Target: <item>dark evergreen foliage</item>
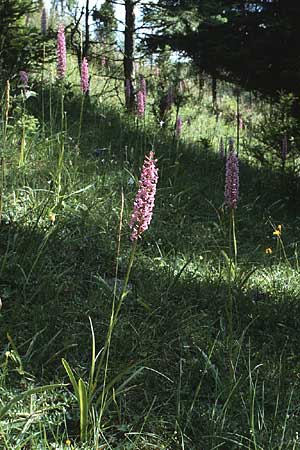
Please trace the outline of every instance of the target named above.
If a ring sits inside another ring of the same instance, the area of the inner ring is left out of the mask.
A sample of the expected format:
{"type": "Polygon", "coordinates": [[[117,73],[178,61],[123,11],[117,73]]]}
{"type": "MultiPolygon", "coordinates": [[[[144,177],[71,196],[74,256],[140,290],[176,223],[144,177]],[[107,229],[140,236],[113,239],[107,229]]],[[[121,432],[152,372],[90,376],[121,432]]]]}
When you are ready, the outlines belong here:
{"type": "Polygon", "coordinates": [[[147,37],[147,47],[152,51],[162,48],[167,44],[175,50],[181,51],[192,58],[199,67],[218,78],[240,83],[245,88],[258,90],[267,95],[276,95],[281,90],[298,94],[300,83],[300,54],[299,50],[300,34],[300,2],[293,0],[258,0],[254,1],[236,0],[159,0],[157,4],[149,4],[145,9],[145,19],[156,28],[156,33],[147,37]]]}
{"type": "Polygon", "coordinates": [[[48,41],[49,35],[43,36],[38,28],[31,23],[30,18],[31,14],[40,10],[41,6],[40,1],[30,0],[1,0],[0,5],[0,80],[11,79],[18,74],[19,70],[29,70],[33,69],[37,70],[40,68],[43,57],[43,45],[46,44],[46,54],[47,58],[51,55],[50,48],[54,47],[52,42],[49,48],[48,41]]]}

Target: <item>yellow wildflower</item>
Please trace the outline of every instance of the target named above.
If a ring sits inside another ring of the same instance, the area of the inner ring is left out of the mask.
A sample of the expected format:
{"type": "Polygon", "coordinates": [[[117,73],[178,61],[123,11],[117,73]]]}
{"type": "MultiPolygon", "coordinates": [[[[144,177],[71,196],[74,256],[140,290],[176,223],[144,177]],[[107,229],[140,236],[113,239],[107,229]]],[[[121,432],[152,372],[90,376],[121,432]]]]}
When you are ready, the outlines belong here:
{"type": "Polygon", "coordinates": [[[269,247],[265,249],[265,253],[268,254],[272,254],[273,253],[272,248],[269,247]]]}
{"type": "Polygon", "coordinates": [[[282,232],[282,226],[283,225],[279,224],[276,229],[273,233],[274,236],[280,237],[282,232]]]}
{"type": "Polygon", "coordinates": [[[69,446],[71,446],[71,442],[68,438],[66,441],[66,445],[69,446]]]}
{"type": "Polygon", "coordinates": [[[56,217],[55,213],[51,212],[49,214],[49,219],[52,225],[54,225],[55,219],[56,221],[56,217]]]}

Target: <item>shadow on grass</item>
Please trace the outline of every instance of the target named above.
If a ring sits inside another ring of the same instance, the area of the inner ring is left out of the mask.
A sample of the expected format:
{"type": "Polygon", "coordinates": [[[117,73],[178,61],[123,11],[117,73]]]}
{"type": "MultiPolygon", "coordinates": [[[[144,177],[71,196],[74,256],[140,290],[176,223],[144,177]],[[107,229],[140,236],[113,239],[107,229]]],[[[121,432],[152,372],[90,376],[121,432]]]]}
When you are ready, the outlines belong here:
{"type": "MultiPolygon", "coordinates": [[[[68,306],[66,300],[70,298],[84,304],[88,303],[89,293],[95,291],[96,299],[99,286],[94,278],[98,273],[109,278],[114,277],[116,231],[118,226],[120,206],[120,193],[123,188],[126,200],[125,217],[129,216],[137,186],[131,184],[133,178],[137,179],[144,154],[154,145],[158,159],[160,177],[153,221],[149,230],[140,244],[140,257],[148,261],[155,273],[160,265],[184,265],[189,259],[198,272],[203,273],[202,267],[206,265],[213,274],[217,273],[222,248],[228,252],[228,217],[223,205],[224,163],[208,146],[175,141],[170,133],[159,130],[154,126],[137,125],[134,119],[114,110],[87,100],[79,155],[75,152],[76,136],[81,99],[74,97],[65,101],[68,120],[68,130],[71,140],[66,139],[66,168],[64,200],[56,211],[57,217],[55,225],[51,228],[43,201],[43,192],[35,208],[26,207],[25,219],[16,217],[15,224],[2,228],[2,253],[6,255],[3,264],[13,287],[16,279],[20,279],[20,285],[11,291],[10,282],[5,282],[6,297],[18,297],[22,304],[35,304],[37,308],[46,311],[38,313],[34,321],[35,333],[44,328],[38,319],[39,315],[47,317],[48,308],[59,311],[61,302],[64,308],[68,306]],[[92,186],[86,192],[72,195],[86,186],[92,186]],[[8,253],[12,241],[16,249],[8,253]],[[41,218],[40,224],[35,224],[36,216],[41,218]],[[27,270],[30,266],[31,270],[29,281],[27,270]],[[10,263],[15,258],[12,270],[10,263]],[[33,282],[36,277],[41,280],[33,282]]],[[[290,204],[287,193],[283,191],[283,180],[276,174],[250,167],[241,162],[240,167],[241,194],[236,216],[239,262],[244,271],[257,266],[261,269],[269,269],[271,259],[276,265],[276,259],[265,255],[265,247],[277,247],[271,224],[283,223],[283,238],[287,243],[287,253],[293,265],[295,237],[294,233],[298,228],[297,216],[298,208],[290,204]]],[[[279,310],[282,316],[283,301],[272,302],[272,296],[278,297],[278,292],[267,293],[256,286],[249,292],[250,300],[257,307],[260,299],[267,300],[268,306],[279,310]]],[[[28,185],[33,179],[36,186],[45,181],[46,168],[41,171],[36,166],[32,172],[28,169],[28,185]]],[[[71,321],[74,310],[71,304],[58,326],[58,331],[71,321]]],[[[123,228],[124,252],[127,256],[129,248],[127,219],[123,228]]],[[[207,270],[205,277],[195,276],[201,290],[210,275],[207,270]]],[[[53,91],[54,112],[59,110],[59,95],[53,91]]],[[[147,268],[143,264],[143,272],[139,275],[143,283],[148,279],[147,268]]],[[[280,298],[289,297],[291,291],[284,290],[280,298]]],[[[40,110],[40,105],[32,103],[36,107],[36,115],[40,110]]],[[[205,289],[210,297],[209,291],[214,282],[205,289]]],[[[27,204],[25,199],[20,208],[27,204]]]]}
{"type": "MultiPolygon", "coordinates": [[[[132,289],[125,301],[112,343],[110,373],[117,373],[122,367],[141,362],[157,372],[147,370],[137,385],[120,400],[126,420],[139,422],[154,401],[152,416],[161,417],[161,430],[176,428],[176,422],[183,427],[202,376],[203,386],[187,429],[196,442],[203,444],[203,435],[212,433],[211,405],[216,401],[221,408],[226,400],[226,383],[229,377],[225,312],[228,292],[219,252],[227,247],[228,218],[223,206],[224,162],[207,146],[174,141],[173,137],[153,127],[136,126],[133,119],[102,105],[100,113],[95,104],[87,105],[79,156],[75,151],[77,118],[79,111],[78,98],[66,103],[70,133],[74,133],[67,145],[64,202],[55,210],[56,220],[51,226],[44,206],[48,193],[36,191],[35,206],[19,216],[13,211],[11,220],[0,229],[2,310],[0,318],[2,343],[6,341],[5,333],[10,332],[24,361],[24,369],[51,379],[64,376],[60,360],[65,356],[84,375],[89,364],[90,346],[89,316],[93,319],[98,347],[102,347],[110,318],[111,298],[100,277],[112,282],[115,271],[116,238],[120,209],[120,193],[123,188],[126,200],[125,215],[129,217],[136,189],[130,182],[136,177],[144,156],[153,144],[159,160],[160,178],[153,222],[149,231],[140,243],[131,278],[132,289]],[[91,188],[75,195],[71,194],[90,184],[91,188]],[[224,381],[216,387],[216,372],[224,381]],[[207,368],[207,356],[212,360],[211,368],[207,368]]],[[[299,353],[298,328],[299,307],[297,293],[286,289],[270,292],[260,291],[257,280],[255,289],[236,289],[235,337],[243,346],[239,369],[246,381],[249,374],[247,363],[251,356],[251,368],[264,362],[263,379],[271,383],[282,374],[280,355],[284,352],[284,374],[281,395],[285,394],[297,378],[298,369],[295,356],[299,353]]],[[[237,228],[240,265],[246,270],[256,265],[265,270],[270,265],[262,249],[275,243],[270,222],[283,223],[284,239],[294,243],[298,209],[289,203],[280,178],[273,173],[259,170],[240,163],[241,196],[237,213],[237,228]]],[[[126,219],[123,234],[119,279],[124,277],[130,246],[126,219]]],[[[45,171],[28,168],[27,182],[34,178],[35,187],[45,181],[45,171]]],[[[238,423],[239,431],[248,435],[249,424],[245,413],[238,423]]],[[[236,409],[240,398],[236,398],[232,405],[230,424],[237,420],[236,409]]],[[[270,388],[268,408],[276,401],[276,395],[270,388]]],[[[286,245],[289,257],[293,249],[286,245]]],[[[21,210],[28,199],[20,203],[21,210]]]]}
{"type": "MultiPolygon", "coordinates": [[[[211,405],[217,401],[219,409],[223,407],[228,397],[229,374],[225,308],[228,297],[228,287],[209,261],[198,266],[185,266],[174,258],[154,259],[140,248],[133,269],[131,280],[131,290],[125,300],[112,342],[109,375],[117,374],[122,368],[137,364],[148,367],[126,394],[119,399],[123,421],[139,428],[142,424],[141,420],[153,405],[146,430],[161,417],[164,432],[171,432],[177,421],[195,443],[205,444],[204,436],[213,433],[211,418],[211,405]],[[204,384],[195,403],[193,413],[188,414],[200,381],[204,384]]],[[[45,379],[62,379],[64,375],[60,360],[65,356],[84,377],[89,364],[90,336],[88,317],[92,318],[96,334],[98,350],[102,347],[110,317],[111,297],[98,276],[108,279],[112,278],[114,261],[111,256],[113,248],[104,234],[93,234],[95,223],[66,222],[41,232],[10,226],[1,229],[1,252],[7,254],[6,263],[2,261],[1,288],[3,295],[3,309],[1,313],[1,341],[5,342],[6,331],[12,336],[21,356],[25,370],[45,379]]],[[[247,397],[249,370],[263,363],[261,375],[265,385],[265,415],[272,412],[277,393],[273,383],[280,383],[280,395],[286,399],[292,384],[297,383],[299,346],[298,331],[299,304],[296,297],[286,297],[280,301],[270,296],[258,299],[240,290],[235,290],[236,311],[234,325],[238,356],[237,373],[244,381],[228,407],[226,431],[230,433],[239,408],[238,433],[248,436],[249,427],[246,411],[240,409],[240,395],[247,397]]],[[[118,412],[113,408],[108,413],[113,423],[119,424],[118,412]]],[[[121,260],[120,279],[126,262],[121,260]]]]}

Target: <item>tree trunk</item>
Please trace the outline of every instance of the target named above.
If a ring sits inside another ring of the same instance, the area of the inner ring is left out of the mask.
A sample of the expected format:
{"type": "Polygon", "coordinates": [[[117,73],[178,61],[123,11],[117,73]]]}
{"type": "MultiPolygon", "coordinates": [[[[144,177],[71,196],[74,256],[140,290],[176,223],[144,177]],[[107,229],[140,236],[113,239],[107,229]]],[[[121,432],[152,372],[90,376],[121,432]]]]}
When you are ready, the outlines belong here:
{"type": "Polygon", "coordinates": [[[83,51],[83,57],[89,58],[88,57],[90,44],[89,27],[89,12],[90,14],[89,7],[89,0],[86,0],[85,13],[85,39],[83,51]]]}
{"type": "Polygon", "coordinates": [[[135,24],[135,11],[134,13],[135,2],[132,0],[125,0],[125,28],[124,51],[124,57],[123,61],[124,71],[124,85],[126,90],[126,80],[130,80],[128,81],[130,88],[130,95],[126,95],[126,107],[128,111],[133,111],[134,107],[133,77],[134,51],[135,24]]]}
{"type": "Polygon", "coordinates": [[[236,95],[236,140],[237,138],[236,146],[236,150],[238,156],[239,154],[240,134],[240,94],[239,90],[237,90],[236,95]]]}

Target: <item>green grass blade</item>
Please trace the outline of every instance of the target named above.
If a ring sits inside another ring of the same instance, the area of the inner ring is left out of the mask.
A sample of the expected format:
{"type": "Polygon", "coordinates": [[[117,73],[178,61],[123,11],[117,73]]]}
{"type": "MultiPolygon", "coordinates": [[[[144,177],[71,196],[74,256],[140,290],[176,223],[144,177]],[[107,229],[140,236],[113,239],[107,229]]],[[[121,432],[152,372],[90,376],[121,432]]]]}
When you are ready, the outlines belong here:
{"type": "Polygon", "coordinates": [[[75,378],[74,374],[70,366],[67,361],[63,358],[62,361],[62,363],[68,375],[74,390],[75,395],[78,401],[79,401],[79,390],[78,385],[75,378]]]}
{"type": "Polygon", "coordinates": [[[91,364],[89,381],[88,386],[88,392],[90,399],[92,395],[94,388],[94,379],[95,369],[96,355],[96,351],[95,336],[92,321],[90,317],[89,318],[91,330],[92,340],[92,347],[91,364]]]}
{"type": "Polygon", "coordinates": [[[78,386],[79,390],[80,418],[80,433],[81,441],[84,442],[87,440],[88,418],[88,412],[89,408],[87,391],[86,386],[83,380],[79,379],[78,386]]]}
{"type": "MultiPolygon", "coordinates": [[[[134,368],[138,363],[135,364],[135,365],[128,367],[121,371],[107,384],[105,388],[105,392],[104,392],[107,398],[109,392],[117,383],[121,381],[121,380],[124,376],[126,374],[134,368]]],[[[144,366],[143,366],[137,369],[121,384],[116,388],[115,389],[115,395],[117,396],[130,382],[133,379],[137,376],[143,371],[146,370],[144,366]]],[[[100,406],[101,400],[101,394],[95,403],[96,409],[100,406]]],[[[109,406],[108,405],[113,399],[111,396],[110,399],[106,401],[105,407],[109,406]]]]}

